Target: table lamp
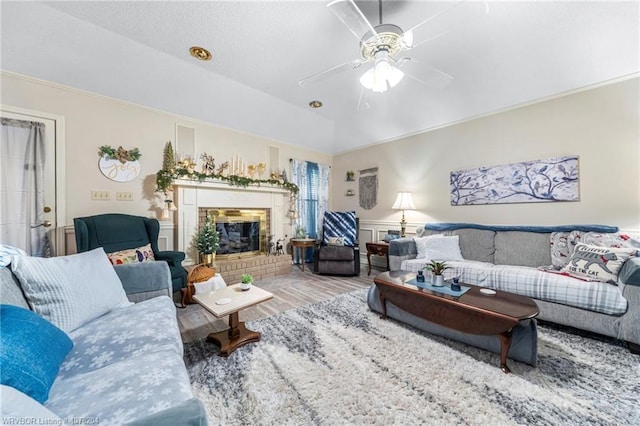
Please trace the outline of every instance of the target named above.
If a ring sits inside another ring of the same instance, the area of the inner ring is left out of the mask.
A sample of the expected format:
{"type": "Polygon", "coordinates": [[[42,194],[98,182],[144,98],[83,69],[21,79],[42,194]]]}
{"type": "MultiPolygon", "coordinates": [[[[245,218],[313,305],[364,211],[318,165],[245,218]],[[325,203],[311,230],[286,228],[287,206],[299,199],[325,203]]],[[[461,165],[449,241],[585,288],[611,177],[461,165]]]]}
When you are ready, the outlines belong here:
{"type": "Polygon", "coordinates": [[[394,205],[393,203],[392,209],[398,210],[402,210],[401,231],[401,237],[405,237],[406,224],[405,215],[405,210],[412,210],[416,208],[412,199],[412,194],[408,192],[399,192],[396,199],[394,205]]]}

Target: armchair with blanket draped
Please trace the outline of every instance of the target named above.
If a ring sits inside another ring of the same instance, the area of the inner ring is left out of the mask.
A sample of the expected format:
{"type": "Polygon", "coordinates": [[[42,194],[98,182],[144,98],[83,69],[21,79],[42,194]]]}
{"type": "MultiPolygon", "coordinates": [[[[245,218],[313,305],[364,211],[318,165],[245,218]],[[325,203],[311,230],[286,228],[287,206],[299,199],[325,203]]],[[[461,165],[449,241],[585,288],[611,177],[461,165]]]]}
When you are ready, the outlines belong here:
{"type": "Polygon", "coordinates": [[[358,235],[359,221],[354,212],[338,212],[328,211],[324,213],[322,233],[321,238],[316,245],[314,255],[314,272],[320,274],[355,276],[360,275],[360,252],[358,240],[358,235]]]}

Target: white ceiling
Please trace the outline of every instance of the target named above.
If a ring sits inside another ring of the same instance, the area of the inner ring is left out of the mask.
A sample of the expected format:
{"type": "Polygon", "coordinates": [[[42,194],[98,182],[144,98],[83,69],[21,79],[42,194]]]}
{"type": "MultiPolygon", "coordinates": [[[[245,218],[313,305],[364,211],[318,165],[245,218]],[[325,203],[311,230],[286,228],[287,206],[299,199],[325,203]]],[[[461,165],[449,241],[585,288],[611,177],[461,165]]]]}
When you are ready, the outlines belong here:
{"type": "MultiPolygon", "coordinates": [[[[464,4],[424,25],[418,40],[447,29],[445,34],[412,50],[409,56],[423,63],[407,70],[420,79],[427,79],[432,65],[456,78],[445,87],[405,78],[398,86],[383,94],[373,94],[368,98],[369,108],[356,109],[362,91],[358,80],[365,65],[304,88],[297,84],[303,77],[359,57],[359,42],[326,6],[328,1],[308,1],[112,2],[17,2],[1,1],[2,69],[98,93],[327,153],[337,153],[415,133],[586,86],[640,72],[639,1],[577,1],[489,2],[489,14],[476,13],[478,3],[464,4]],[[213,61],[199,63],[187,51],[193,44],[212,50],[213,61]],[[311,110],[307,102],[317,99],[325,103],[322,109],[311,110]]],[[[396,24],[406,30],[450,5],[439,1],[383,1],[383,22],[396,24]]],[[[374,25],[378,23],[377,2],[356,2],[374,25]]]]}

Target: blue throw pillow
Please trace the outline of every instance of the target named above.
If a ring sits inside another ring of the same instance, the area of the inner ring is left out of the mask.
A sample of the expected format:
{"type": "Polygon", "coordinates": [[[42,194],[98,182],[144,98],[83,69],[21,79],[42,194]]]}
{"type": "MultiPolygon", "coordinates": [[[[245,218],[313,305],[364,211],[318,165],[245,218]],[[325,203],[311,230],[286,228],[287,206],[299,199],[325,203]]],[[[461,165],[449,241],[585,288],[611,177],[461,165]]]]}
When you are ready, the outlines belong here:
{"type": "Polygon", "coordinates": [[[355,212],[341,212],[327,211],[324,213],[323,232],[323,240],[325,245],[329,245],[329,237],[344,237],[344,246],[354,246],[356,239],[356,221],[355,212]]]}
{"type": "Polygon", "coordinates": [[[42,404],[48,399],[50,389],[64,359],[73,346],[73,342],[63,331],[31,311],[23,308],[11,305],[0,305],[0,379],[1,383],[14,388],[28,395],[42,404]]]}

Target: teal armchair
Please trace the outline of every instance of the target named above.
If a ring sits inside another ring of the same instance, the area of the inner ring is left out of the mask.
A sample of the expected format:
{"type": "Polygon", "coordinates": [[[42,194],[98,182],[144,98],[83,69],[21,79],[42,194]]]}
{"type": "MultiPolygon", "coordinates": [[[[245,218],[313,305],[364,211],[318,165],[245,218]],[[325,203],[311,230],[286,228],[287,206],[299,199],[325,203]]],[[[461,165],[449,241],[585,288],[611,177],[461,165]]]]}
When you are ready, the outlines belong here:
{"type": "Polygon", "coordinates": [[[112,213],[86,217],[74,218],[75,235],[78,253],[85,252],[102,246],[106,252],[110,253],[122,250],[138,248],[150,244],[156,260],[161,261],[166,261],[170,270],[172,282],[173,292],[177,292],[186,285],[187,272],[181,264],[185,257],[184,252],[174,251],[159,251],[158,246],[159,222],[155,219],[129,215],[112,213]]]}

